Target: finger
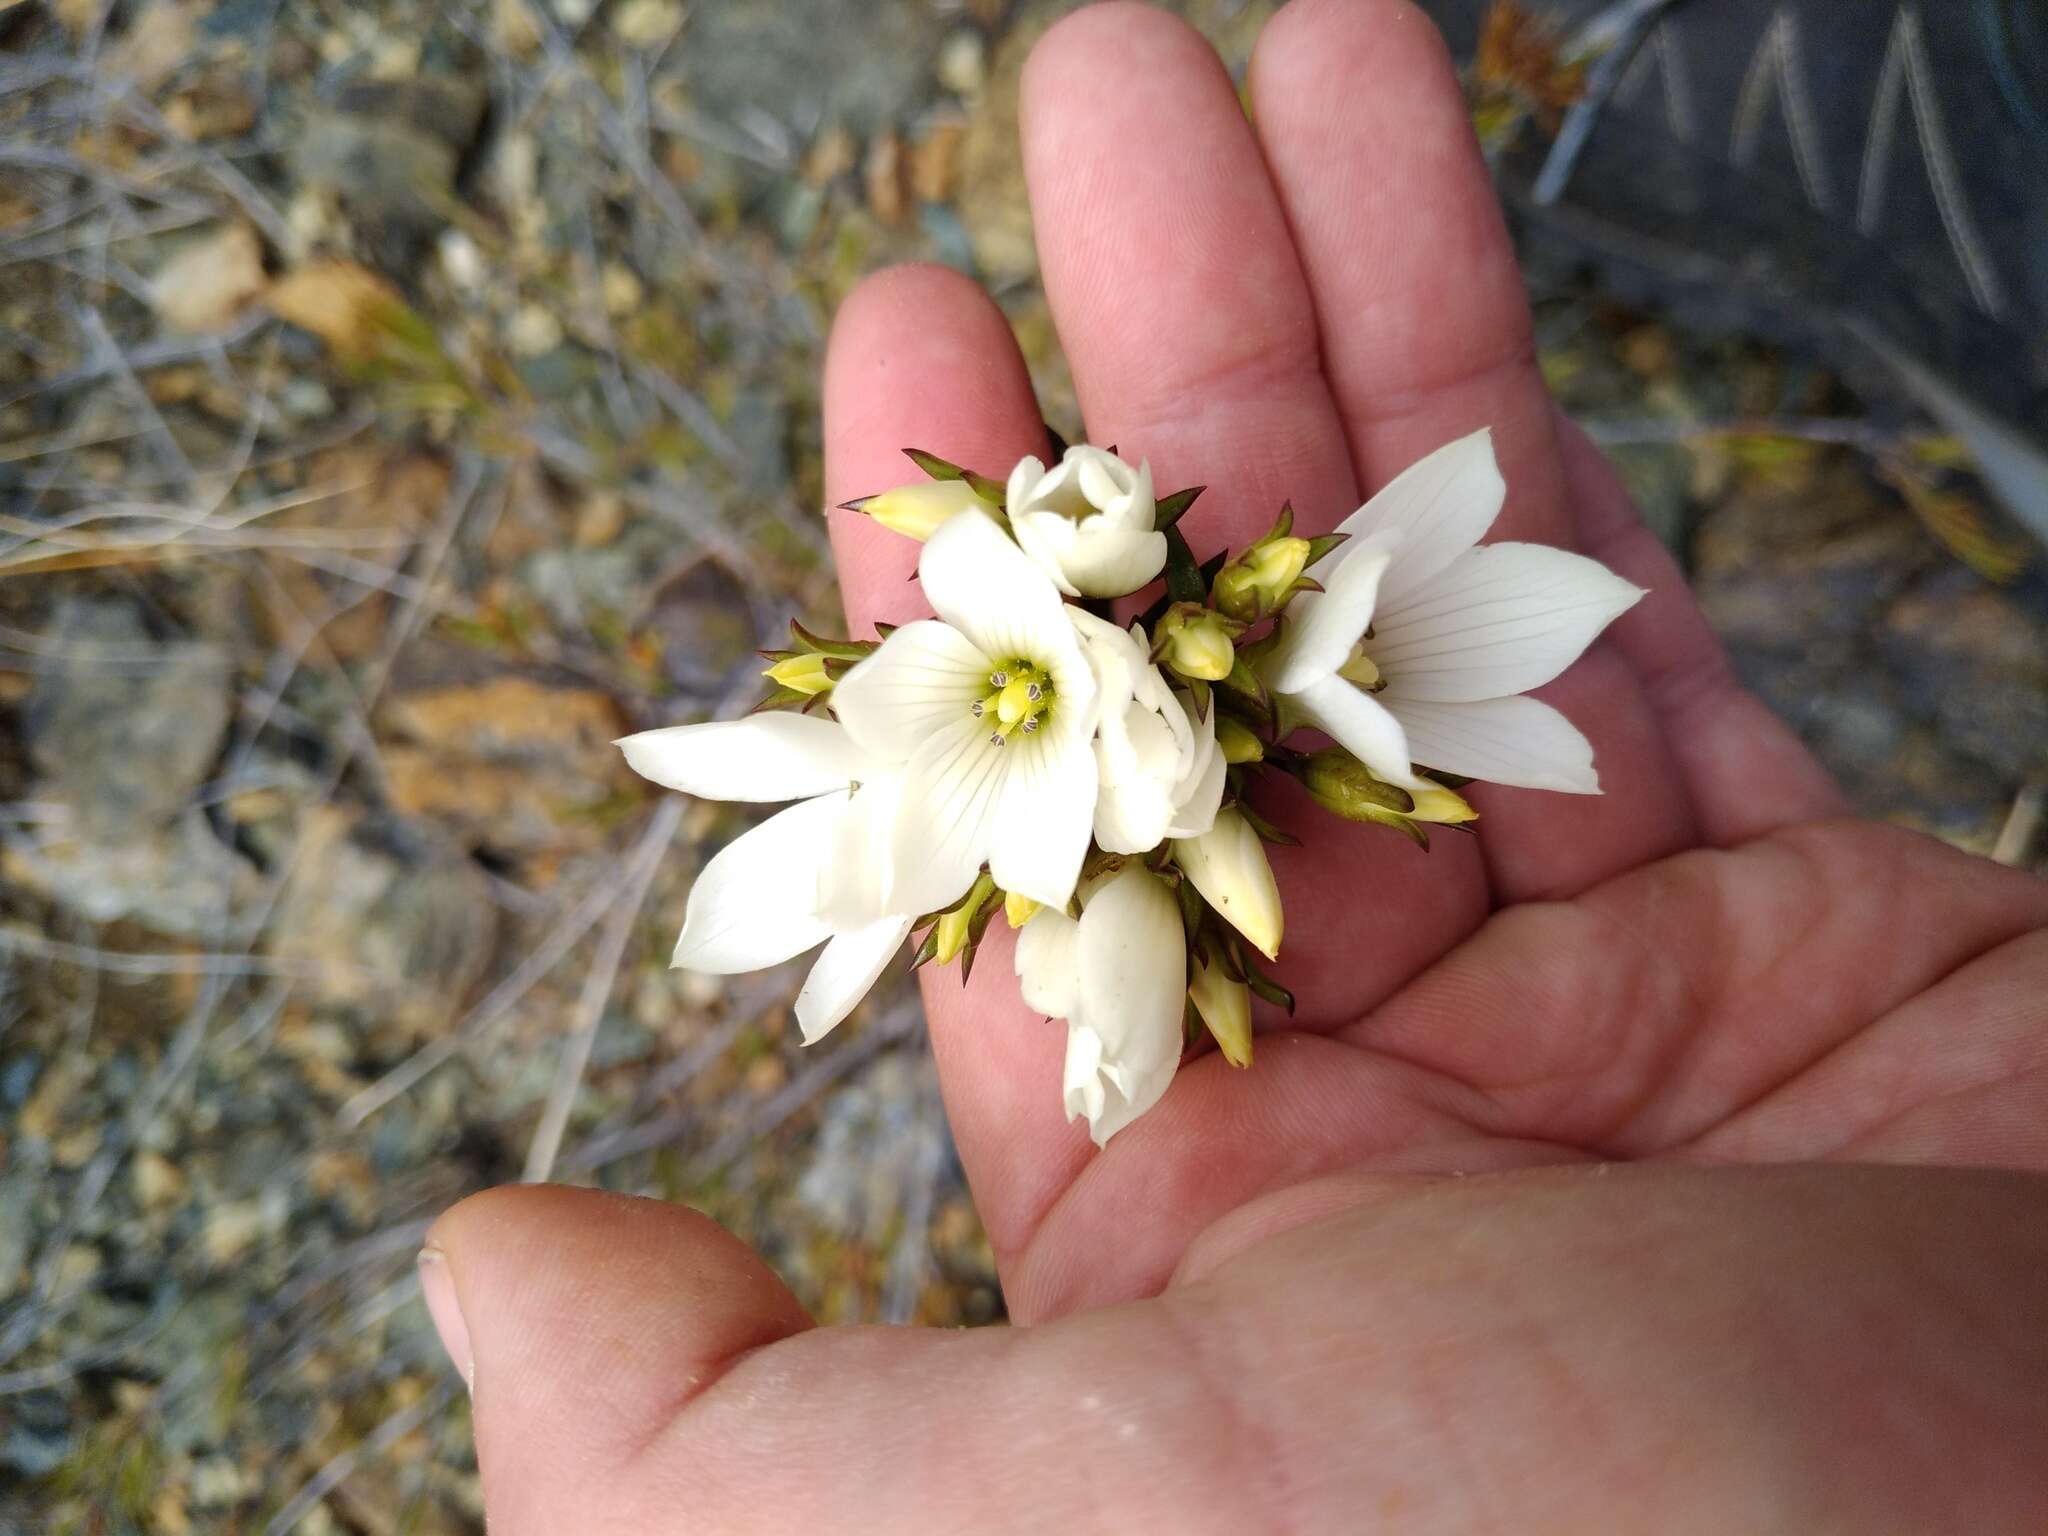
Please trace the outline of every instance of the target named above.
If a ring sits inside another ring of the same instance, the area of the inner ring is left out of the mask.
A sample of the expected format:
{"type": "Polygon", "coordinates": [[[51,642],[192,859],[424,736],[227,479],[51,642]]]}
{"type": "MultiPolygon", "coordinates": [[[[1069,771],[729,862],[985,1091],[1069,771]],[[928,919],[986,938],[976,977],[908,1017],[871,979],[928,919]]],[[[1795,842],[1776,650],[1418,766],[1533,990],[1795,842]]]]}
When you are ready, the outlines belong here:
{"type": "Polygon", "coordinates": [[[1790,729],[1737,681],[1723,649],[1668,551],[1643,525],[1637,510],[1609,463],[1580,427],[1560,416],[1556,425],[1567,479],[1585,551],[1650,594],[1609,631],[1614,649],[1636,674],[1683,774],[1704,840],[1726,847],[1782,826],[1846,814],[1848,808],[1836,784],[1790,729]]]}
{"type": "Polygon", "coordinates": [[[700,1214],[660,1202],[558,1187],[514,1187],[473,1196],[443,1215],[430,1231],[421,1266],[423,1290],[457,1369],[470,1382],[479,1461],[493,1531],[510,1536],[626,1528],[600,1517],[609,1495],[647,1440],[742,1354],[810,1328],[802,1307],[756,1254],[700,1214]]]}
{"type": "MultiPolygon", "coordinates": [[[[1321,373],[1314,309],[1277,200],[1228,75],[1209,45],[1181,20],[1145,6],[1106,3],[1067,17],[1040,42],[1026,66],[1022,102],[1025,165],[1047,291],[1092,438],[1151,462],[1159,487],[1208,486],[1182,524],[1199,556],[1263,532],[1283,502],[1291,499],[1305,532],[1325,531],[1357,504],[1357,487],[1337,412],[1321,373]]],[[[1392,833],[1321,820],[1311,855],[1277,861],[1292,929],[1280,972],[1301,1003],[1296,1023],[1315,1029],[1355,1017],[1483,919],[1487,892],[1474,849],[1454,838],[1422,864],[1392,833]],[[1335,951],[1315,938],[1347,923],[1349,897],[1363,886],[1412,919],[1394,948],[1335,951]]]]}
{"type": "MultiPolygon", "coordinates": [[[[917,446],[1001,478],[1018,457],[1047,450],[1026,367],[1002,314],[980,288],[958,274],[936,267],[903,267],[870,278],[843,304],[835,320],[827,358],[824,395],[827,501],[837,504],[917,477],[900,449],[917,446]]],[[[951,1126],[985,1226],[1003,1263],[1025,1242],[1039,1214],[1089,1154],[1086,1127],[1065,1123],[1060,1092],[1064,1028],[1028,1012],[1018,998],[1006,934],[996,931],[964,989],[955,967],[935,968],[923,976],[931,1037],[951,1126]]],[[[920,545],[843,509],[830,514],[850,624],[860,634],[878,620],[900,621],[928,613],[913,580],[920,545]]]]}
{"type": "MultiPolygon", "coordinates": [[[[1573,546],[1575,541],[1547,395],[1535,364],[1529,315],[1512,250],[1448,54],[1427,18],[1405,0],[1301,0],[1283,10],[1262,35],[1251,69],[1258,131],[1319,316],[1320,350],[1353,459],[1370,490],[1440,445],[1490,425],[1510,498],[1490,537],[1573,546]]],[[[1565,895],[1695,840],[1686,789],[1646,700],[1627,667],[1597,649],[1543,697],[1562,708],[1593,743],[1606,795],[1598,801],[1482,785],[1472,796],[1484,815],[1481,842],[1499,899],[1565,895]]]]}

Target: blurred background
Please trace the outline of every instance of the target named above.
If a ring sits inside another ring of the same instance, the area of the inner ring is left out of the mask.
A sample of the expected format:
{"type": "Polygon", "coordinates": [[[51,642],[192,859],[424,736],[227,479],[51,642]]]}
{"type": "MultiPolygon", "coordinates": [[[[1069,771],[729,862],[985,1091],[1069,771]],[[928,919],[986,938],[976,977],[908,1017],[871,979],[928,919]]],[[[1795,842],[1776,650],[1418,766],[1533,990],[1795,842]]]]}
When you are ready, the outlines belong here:
{"type": "MultiPolygon", "coordinates": [[[[831,310],[863,273],[898,259],[936,259],[980,276],[1010,313],[1052,424],[1083,430],[1037,278],[1014,134],[1018,73],[1031,41],[1070,5],[1042,0],[0,0],[0,1532],[471,1533],[483,1529],[464,1403],[417,1299],[412,1259],[430,1217],[467,1191],[524,1176],[582,1180],[699,1205],[762,1249],[819,1317],[975,1325],[1002,1315],[992,1264],[952,1153],[912,991],[890,984],[825,1044],[801,1051],[788,1012],[800,970],[718,981],[665,969],[693,871],[744,824],[731,810],[651,793],[608,746],[622,732],[742,709],[788,616],[837,621],[819,506],[818,373],[831,310]]],[[[2035,859],[2048,748],[2048,586],[2041,574],[2044,142],[2026,112],[2043,12],[2025,3],[1719,5],[1709,27],[1675,3],[1439,3],[1523,247],[1546,375],[1625,473],[1753,685],[1800,729],[1865,810],[2017,863],[2035,859]]],[[[1185,0],[1240,78],[1268,0],[1185,0]]]]}

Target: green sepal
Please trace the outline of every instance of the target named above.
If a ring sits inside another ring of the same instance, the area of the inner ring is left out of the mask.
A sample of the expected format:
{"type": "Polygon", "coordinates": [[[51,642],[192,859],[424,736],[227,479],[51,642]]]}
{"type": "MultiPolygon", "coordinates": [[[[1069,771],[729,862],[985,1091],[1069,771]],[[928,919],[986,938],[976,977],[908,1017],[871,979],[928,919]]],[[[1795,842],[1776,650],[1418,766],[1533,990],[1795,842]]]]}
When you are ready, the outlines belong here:
{"type": "Polygon", "coordinates": [[[1270,721],[1272,714],[1272,703],[1267,689],[1253,668],[1248,664],[1241,650],[1234,656],[1231,673],[1218,685],[1252,704],[1262,718],[1270,721]]]}
{"type": "Polygon", "coordinates": [[[1005,505],[1006,487],[1001,483],[920,449],[906,448],[903,453],[931,478],[937,480],[962,480],[983,500],[999,508],[1005,505]]]}
{"type": "Polygon", "coordinates": [[[1291,1016],[1295,1011],[1295,998],[1291,992],[1260,972],[1254,965],[1247,960],[1245,982],[1254,995],[1285,1010],[1291,1016]]]}
{"type": "Polygon", "coordinates": [[[1165,567],[1166,591],[1169,603],[1189,603],[1199,607],[1205,604],[1209,584],[1184,537],[1176,528],[1169,527],[1164,531],[1167,542],[1167,557],[1165,567]]]}
{"type": "Polygon", "coordinates": [[[1251,808],[1248,802],[1240,796],[1236,804],[1237,811],[1262,841],[1283,846],[1301,846],[1301,840],[1280,828],[1251,808]]]}
{"type": "Polygon", "coordinates": [[[1206,486],[1198,485],[1178,491],[1157,499],[1155,503],[1154,528],[1162,532],[1173,527],[1204,490],[1206,486]]]}
{"type": "Polygon", "coordinates": [[[749,709],[749,714],[794,708],[800,710],[822,695],[806,694],[799,690],[779,687],[749,709]]]}
{"type": "Polygon", "coordinates": [[[1004,892],[995,888],[969,920],[968,938],[960,957],[962,986],[970,979],[974,960],[993,915],[1003,907],[1004,892]]]}
{"type": "Polygon", "coordinates": [[[1342,533],[1334,533],[1309,539],[1310,553],[1307,564],[1311,567],[1349,539],[1350,535],[1342,533]]]}
{"type": "Polygon", "coordinates": [[[811,632],[795,619],[791,619],[789,626],[792,635],[802,649],[801,652],[783,653],[787,655],[806,653],[822,655],[828,658],[850,662],[864,660],[877,648],[878,642],[828,639],[811,632]]]}

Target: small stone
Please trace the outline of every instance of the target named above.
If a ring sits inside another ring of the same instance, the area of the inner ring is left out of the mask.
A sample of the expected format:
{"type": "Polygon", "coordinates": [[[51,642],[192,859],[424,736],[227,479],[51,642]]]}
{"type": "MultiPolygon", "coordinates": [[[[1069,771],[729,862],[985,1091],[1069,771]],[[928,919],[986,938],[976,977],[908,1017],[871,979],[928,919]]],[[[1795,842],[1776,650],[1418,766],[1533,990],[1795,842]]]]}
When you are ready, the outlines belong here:
{"type": "Polygon", "coordinates": [[[552,311],[539,304],[527,304],[518,310],[506,332],[508,344],[517,356],[533,358],[552,351],[562,343],[564,336],[562,324],[552,311]]]}
{"type": "Polygon", "coordinates": [[[961,150],[966,130],[966,121],[958,116],[944,115],[929,123],[911,151],[910,180],[913,193],[920,202],[943,203],[950,197],[957,181],[961,150]]]}
{"type": "Polygon", "coordinates": [[[149,299],[168,330],[201,334],[222,329],[263,293],[268,281],[263,267],[261,242],[255,232],[244,224],[230,222],[181,247],[157,272],[149,284],[149,299]]]}
{"type": "Polygon", "coordinates": [[[87,1125],[61,1136],[53,1143],[51,1151],[52,1162],[58,1167],[69,1170],[83,1167],[99,1150],[102,1140],[101,1129],[95,1125],[87,1125]]]}
{"type": "Polygon", "coordinates": [[[765,1055],[758,1058],[749,1065],[744,1075],[743,1084],[746,1091],[756,1097],[767,1097],[785,1085],[788,1079],[787,1068],[779,1056],[765,1055]]]}
{"type": "Polygon", "coordinates": [[[454,289],[466,294],[474,294],[481,289],[485,276],[483,257],[475,242],[466,232],[452,228],[443,233],[435,245],[442,272],[454,289]]]}
{"type": "Polygon", "coordinates": [[[946,88],[964,97],[971,97],[981,90],[987,76],[986,43],[981,33],[970,28],[962,28],[949,35],[941,47],[936,64],[937,78],[946,88]]]}
{"type": "Polygon", "coordinates": [[[885,129],[870,142],[863,168],[863,176],[868,206],[877,219],[888,225],[901,224],[908,211],[905,183],[905,167],[900,140],[893,131],[885,129]]]}
{"type": "Polygon", "coordinates": [[[682,24],[682,7],[678,0],[626,0],[614,12],[611,25],[614,35],[627,46],[637,48],[652,48],[664,46],[675,36],[682,24]]]}
{"type": "Polygon", "coordinates": [[[622,262],[613,261],[605,263],[600,276],[601,297],[607,314],[615,318],[627,316],[637,311],[645,300],[645,287],[636,273],[622,262]]]}
{"type": "Polygon", "coordinates": [[[241,1200],[216,1205],[207,1213],[202,1239],[208,1256],[216,1266],[225,1266],[241,1258],[263,1233],[267,1221],[262,1203],[257,1200],[241,1200]]]}
{"type": "Polygon", "coordinates": [[[623,499],[611,492],[598,492],[591,495],[578,510],[573,535],[575,543],[581,548],[597,548],[611,544],[624,528],[626,519],[623,499]]]}
{"type": "Polygon", "coordinates": [[[82,1288],[98,1274],[104,1261],[101,1252],[91,1244],[74,1243],[66,1246],[59,1257],[55,1275],[55,1293],[60,1296],[70,1295],[82,1288]]]}

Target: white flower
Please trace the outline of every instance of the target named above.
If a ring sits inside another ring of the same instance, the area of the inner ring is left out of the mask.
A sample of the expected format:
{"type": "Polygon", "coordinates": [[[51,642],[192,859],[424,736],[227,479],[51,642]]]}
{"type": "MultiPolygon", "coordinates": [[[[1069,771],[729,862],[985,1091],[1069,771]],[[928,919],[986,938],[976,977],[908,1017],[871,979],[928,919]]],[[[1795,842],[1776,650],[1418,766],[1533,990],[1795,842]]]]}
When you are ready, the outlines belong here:
{"type": "Polygon", "coordinates": [[[1590,743],[1561,713],[1522,694],[1559,676],[1605,627],[1645,594],[1593,560],[1548,546],[1520,543],[1477,544],[1502,507],[1505,491],[1487,431],[1451,443],[1410,467],[1338,527],[1352,538],[1309,571],[1326,591],[1300,594],[1288,609],[1280,642],[1259,667],[1268,686],[1390,784],[1421,789],[1411,764],[1509,785],[1579,793],[1599,793],[1590,743]]]}
{"type": "Polygon", "coordinates": [[[1042,910],[1019,932],[1015,961],[1022,996],[1029,1007],[1069,1022],[1063,1098],[1069,1120],[1085,1115],[1098,1146],[1152,1107],[1166,1091],[1182,1054],[1187,957],[1179,906],[1165,882],[1134,863],[1092,886],[1078,922],[1053,909],[1042,910]]]}
{"type": "Polygon", "coordinates": [[[1195,716],[1185,695],[1177,693],[1149,660],[1142,629],[1135,625],[1127,632],[1078,608],[1067,609],[1099,687],[1099,718],[1094,747],[1100,781],[1093,822],[1096,843],[1107,853],[1146,853],[1168,837],[1191,837],[1209,830],[1221,800],[1227,764],[1217,745],[1215,710],[1195,716]]]}
{"type": "Polygon", "coordinates": [[[830,704],[851,737],[867,754],[901,768],[903,790],[887,843],[897,901],[916,914],[949,907],[968,889],[985,861],[999,887],[1059,908],[1070,899],[1089,838],[1099,782],[1092,748],[1098,690],[1060,596],[1046,576],[985,516],[951,518],[924,544],[919,567],[923,592],[940,619],[906,623],[838,682],[830,704]]]}
{"type": "Polygon", "coordinates": [[[763,802],[800,801],[732,841],[707,864],[692,887],[672,965],[722,975],[765,968],[824,943],[796,1002],[796,1016],[807,1044],[834,1028],[870,988],[904,939],[916,911],[893,903],[888,852],[897,796],[896,775],[863,752],[841,726],[825,719],[773,712],[737,720],[647,731],[618,741],[632,769],[655,782],[703,798],[763,802]]]}
{"type": "Polygon", "coordinates": [[[1212,828],[1198,837],[1176,841],[1173,850],[1175,862],[1211,907],[1229,922],[1268,959],[1277,958],[1283,931],[1283,912],[1277,884],[1259,836],[1239,810],[1232,808],[1217,814],[1212,828]]]}
{"type": "Polygon", "coordinates": [[[1166,536],[1155,528],[1155,500],[1149,463],[1133,469],[1113,453],[1088,445],[1075,445],[1050,472],[1036,457],[1025,457],[1011,470],[1006,489],[1006,509],[1018,543],[1048,574],[1065,595],[1103,598],[1127,595],[1149,583],[1165,566],[1166,536]]]}

